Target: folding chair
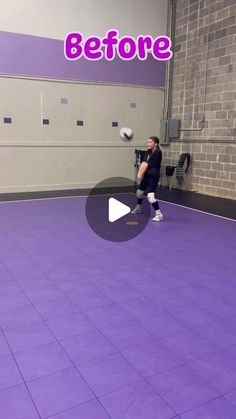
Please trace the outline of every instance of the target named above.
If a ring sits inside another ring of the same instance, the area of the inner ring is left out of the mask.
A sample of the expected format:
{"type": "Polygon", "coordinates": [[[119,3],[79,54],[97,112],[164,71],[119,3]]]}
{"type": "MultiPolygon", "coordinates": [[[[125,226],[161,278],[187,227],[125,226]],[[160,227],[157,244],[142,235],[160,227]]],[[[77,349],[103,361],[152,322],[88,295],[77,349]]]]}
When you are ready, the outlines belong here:
{"type": "Polygon", "coordinates": [[[177,180],[177,182],[182,184],[182,182],[187,190],[188,187],[187,176],[186,174],[188,170],[190,163],[190,154],[188,153],[182,153],[179,158],[178,162],[176,166],[167,166],[166,169],[166,177],[171,176],[169,188],[171,190],[176,180],[177,180]]]}
{"type": "Polygon", "coordinates": [[[135,162],[134,167],[138,168],[136,169],[138,170],[142,162],[143,162],[146,151],[142,150],[139,150],[135,149],[135,162]]]}

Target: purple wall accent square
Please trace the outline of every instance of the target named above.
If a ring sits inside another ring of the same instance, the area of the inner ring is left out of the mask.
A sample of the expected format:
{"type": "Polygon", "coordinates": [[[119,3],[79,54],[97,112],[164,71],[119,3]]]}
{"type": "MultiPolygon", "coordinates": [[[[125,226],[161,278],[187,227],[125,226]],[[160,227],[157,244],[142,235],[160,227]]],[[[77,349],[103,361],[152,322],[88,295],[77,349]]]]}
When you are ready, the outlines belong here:
{"type": "Polygon", "coordinates": [[[4,124],[12,124],[12,118],[10,117],[4,117],[4,124]]]}
{"type": "Polygon", "coordinates": [[[83,126],[84,125],[84,121],[80,120],[77,120],[77,126],[83,126]]]}
{"type": "Polygon", "coordinates": [[[112,127],[118,127],[118,122],[114,122],[116,121],[112,122],[112,127]]]}
{"type": "Polygon", "coordinates": [[[68,99],[66,98],[61,98],[61,99],[60,103],[63,104],[68,104],[68,99]]]}
{"type": "Polygon", "coordinates": [[[49,119],[43,119],[42,121],[43,125],[49,125],[49,121],[50,123],[49,119]]]}

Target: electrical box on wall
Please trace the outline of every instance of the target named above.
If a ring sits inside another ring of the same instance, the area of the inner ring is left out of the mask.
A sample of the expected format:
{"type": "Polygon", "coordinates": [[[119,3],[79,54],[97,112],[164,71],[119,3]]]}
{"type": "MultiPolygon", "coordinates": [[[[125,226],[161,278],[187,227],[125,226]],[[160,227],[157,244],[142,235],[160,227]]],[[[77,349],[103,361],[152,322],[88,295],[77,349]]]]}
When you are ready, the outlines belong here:
{"type": "Polygon", "coordinates": [[[175,138],[179,138],[180,130],[180,120],[178,119],[170,119],[168,120],[162,120],[160,126],[160,144],[164,145],[168,145],[170,143],[170,139],[175,138]]]}
{"type": "Polygon", "coordinates": [[[170,141],[167,135],[167,131],[168,121],[166,120],[161,120],[160,127],[160,144],[163,145],[167,145],[171,142],[170,141]]]}
{"type": "Polygon", "coordinates": [[[179,138],[180,124],[180,120],[178,119],[172,119],[168,120],[168,137],[171,138],[179,138]]]}

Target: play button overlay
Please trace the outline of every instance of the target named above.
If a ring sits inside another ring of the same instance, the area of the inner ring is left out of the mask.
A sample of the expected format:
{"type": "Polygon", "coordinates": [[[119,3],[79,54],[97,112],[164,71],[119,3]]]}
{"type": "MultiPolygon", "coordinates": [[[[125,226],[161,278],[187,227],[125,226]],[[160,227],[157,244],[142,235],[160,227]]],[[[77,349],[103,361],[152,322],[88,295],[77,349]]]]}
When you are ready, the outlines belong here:
{"type": "Polygon", "coordinates": [[[88,224],[95,234],[105,240],[113,242],[123,242],[133,239],[142,233],[150,219],[150,205],[145,197],[143,203],[143,210],[142,214],[133,215],[131,212],[137,204],[136,193],[137,185],[136,187],[133,180],[121,177],[112,177],[104,180],[98,183],[90,192],[86,202],[86,216],[88,224]]]}
{"type": "Polygon", "coordinates": [[[109,198],[109,217],[108,215],[109,222],[114,222],[126,215],[130,213],[131,211],[130,207],[126,205],[114,198],[109,198]]]}

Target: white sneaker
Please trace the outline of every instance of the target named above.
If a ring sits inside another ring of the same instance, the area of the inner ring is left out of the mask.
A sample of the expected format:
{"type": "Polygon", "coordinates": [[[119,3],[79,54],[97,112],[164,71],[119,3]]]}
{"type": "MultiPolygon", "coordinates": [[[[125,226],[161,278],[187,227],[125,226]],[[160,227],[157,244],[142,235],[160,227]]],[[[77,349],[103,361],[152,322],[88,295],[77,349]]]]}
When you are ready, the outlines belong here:
{"type": "Polygon", "coordinates": [[[152,219],[153,221],[158,222],[163,220],[163,215],[159,210],[157,213],[156,211],[156,216],[152,219]]]}
{"type": "Polygon", "coordinates": [[[142,212],[142,207],[139,205],[137,205],[131,212],[131,214],[141,214],[142,212]]]}

